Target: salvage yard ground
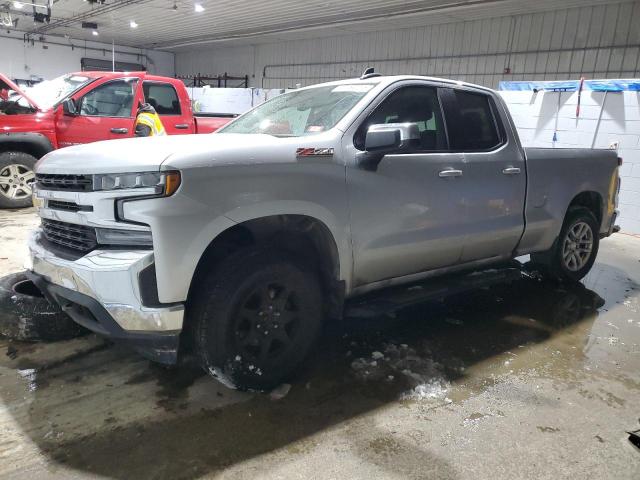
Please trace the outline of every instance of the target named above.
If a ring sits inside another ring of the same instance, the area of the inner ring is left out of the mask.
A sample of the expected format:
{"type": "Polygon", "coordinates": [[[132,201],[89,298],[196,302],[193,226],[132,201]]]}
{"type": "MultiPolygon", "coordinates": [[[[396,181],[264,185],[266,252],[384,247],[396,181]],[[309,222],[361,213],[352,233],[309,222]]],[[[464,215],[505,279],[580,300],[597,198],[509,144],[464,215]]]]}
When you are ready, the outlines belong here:
{"type": "MultiPolygon", "coordinates": [[[[225,478],[505,478],[599,478],[640,479],[640,453],[627,440],[626,430],[640,429],[640,238],[619,234],[602,242],[597,264],[581,286],[562,286],[525,280],[407,309],[390,318],[330,324],[308,368],[283,399],[275,400],[270,395],[227,390],[194,367],[164,368],[91,335],[70,341],[48,344],[24,344],[0,338],[0,478],[199,478],[205,476],[225,478]]],[[[38,223],[32,210],[0,211],[0,276],[21,269],[28,230],[38,223]]]]}

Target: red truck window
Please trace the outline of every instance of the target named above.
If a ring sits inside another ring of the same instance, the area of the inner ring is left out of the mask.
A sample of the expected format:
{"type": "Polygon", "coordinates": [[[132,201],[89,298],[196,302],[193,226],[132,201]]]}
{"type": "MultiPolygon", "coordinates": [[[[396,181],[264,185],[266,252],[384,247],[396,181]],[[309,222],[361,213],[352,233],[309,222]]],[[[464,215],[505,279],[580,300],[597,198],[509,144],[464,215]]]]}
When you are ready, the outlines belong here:
{"type": "Polygon", "coordinates": [[[149,82],[143,82],[143,89],[145,100],[147,103],[151,104],[159,115],[181,115],[181,108],[177,93],[174,87],[169,84],[149,82]]]}
{"type": "Polygon", "coordinates": [[[115,80],[104,84],[97,87],[85,95],[80,102],[80,115],[95,116],[123,118],[131,117],[137,81],[115,80]]]}

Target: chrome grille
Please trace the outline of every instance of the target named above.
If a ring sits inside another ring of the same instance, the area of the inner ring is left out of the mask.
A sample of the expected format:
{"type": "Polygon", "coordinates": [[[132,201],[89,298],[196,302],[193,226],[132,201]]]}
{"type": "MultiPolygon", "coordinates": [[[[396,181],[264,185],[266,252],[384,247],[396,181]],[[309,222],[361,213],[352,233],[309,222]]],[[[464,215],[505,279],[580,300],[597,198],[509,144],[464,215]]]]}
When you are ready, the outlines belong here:
{"type": "Polygon", "coordinates": [[[59,221],[46,219],[42,219],[42,229],[45,237],[49,242],[83,253],[93,250],[97,245],[95,229],[90,227],[59,221]]]}
{"type": "Polygon", "coordinates": [[[91,175],[76,175],[54,174],[36,174],[36,185],[37,189],[48,190],[77,191],[82,192],[89,191],[93,191],[93,179],[91,175]]]}

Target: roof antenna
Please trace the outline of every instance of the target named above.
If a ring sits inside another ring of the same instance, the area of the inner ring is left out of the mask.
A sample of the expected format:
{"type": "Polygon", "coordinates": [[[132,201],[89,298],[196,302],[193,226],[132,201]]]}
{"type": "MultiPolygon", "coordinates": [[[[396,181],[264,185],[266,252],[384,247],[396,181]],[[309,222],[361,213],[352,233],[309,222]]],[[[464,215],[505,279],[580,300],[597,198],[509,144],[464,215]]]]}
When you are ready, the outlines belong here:
{"type": "Polygon", "coordinates": [[[364,71],[360,79],[364,80],[369,78],[383,76],[379,73],[375,73],[374,67],[369,67],[364,70],[364,71]]]}

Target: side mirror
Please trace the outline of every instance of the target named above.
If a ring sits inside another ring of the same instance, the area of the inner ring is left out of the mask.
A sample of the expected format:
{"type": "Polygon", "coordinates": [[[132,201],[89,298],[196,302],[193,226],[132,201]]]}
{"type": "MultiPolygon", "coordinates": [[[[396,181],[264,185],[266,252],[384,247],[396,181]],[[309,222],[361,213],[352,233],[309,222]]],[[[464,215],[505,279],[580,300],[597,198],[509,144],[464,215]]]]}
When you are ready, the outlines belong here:
{"type": "Polygon", "coordinates": [[[78,114],[77,112],[77,108],[75,103],[72,98],[67,98],[69,99],[64,100],[62,104],[63,111],[64,115],[72,116],[76,116],[78,114]]]}
{"type": "Polygon", "coordinates": [[[371,170],[375,170],[382,159],[386,154],[401,153],[410,151],[413,141],[420,140],[420,133],[417,123],[391,123],[383,124],[371,125],[368,129],[365,140],[365,151],[358,154],[359,160],[359,164],[366,169],[371,170]]]}

